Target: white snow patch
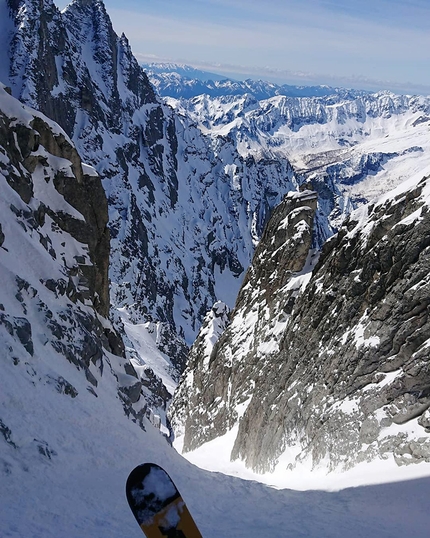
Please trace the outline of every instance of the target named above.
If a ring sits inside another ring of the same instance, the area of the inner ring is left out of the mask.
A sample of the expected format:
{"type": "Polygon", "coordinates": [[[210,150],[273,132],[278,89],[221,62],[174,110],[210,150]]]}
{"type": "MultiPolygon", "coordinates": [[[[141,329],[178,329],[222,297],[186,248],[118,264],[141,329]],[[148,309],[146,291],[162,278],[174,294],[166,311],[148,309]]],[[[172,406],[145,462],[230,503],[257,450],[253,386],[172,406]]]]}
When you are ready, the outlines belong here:
{"type": "Polygon", "coordinates": [[[151,323],[143,323],[137,324],[133,323],[129,320],[129,316],[125,308],[118,309],[122,319],[125,331],[128,337],[133,344],[133,348],[139,354],[139,362],[133,359],[133,365],[139,375],[143,375],[145,366],[149,366],[153,371],[162,381],[169,392],[173,394],[177,384],[172,377],[172,364],[169,358],[157,348],[157,341],[158,329],[157,324],[151,323]]]}

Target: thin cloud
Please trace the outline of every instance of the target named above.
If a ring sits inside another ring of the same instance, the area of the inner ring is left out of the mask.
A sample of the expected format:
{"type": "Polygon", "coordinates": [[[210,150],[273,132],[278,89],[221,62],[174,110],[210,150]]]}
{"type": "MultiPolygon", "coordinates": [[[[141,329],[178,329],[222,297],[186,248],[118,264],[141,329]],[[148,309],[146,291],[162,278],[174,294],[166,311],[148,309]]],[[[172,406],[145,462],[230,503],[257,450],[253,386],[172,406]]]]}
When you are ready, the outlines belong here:
{"type": "Polygon", "coordinates": [[[267,80],[283,84],[306,85],[318,85],[323,84],[338,87],[365,89],[371,91],[390,90],[396,93],[409,94],[430,95],[430,85],[412,83],[405,81],[401,82],[384,79],[376,79],[362,75],[343,76],[327,73],[316,73],[298,70],[298,71],[277,69],[267,67],[195,61],[178,57],[173,58],[144,54],[137,54],[137,59],[142,63],[169,63],[188,64],[197,69],[224,75],[233,78],[249,78],[267,80]]]}

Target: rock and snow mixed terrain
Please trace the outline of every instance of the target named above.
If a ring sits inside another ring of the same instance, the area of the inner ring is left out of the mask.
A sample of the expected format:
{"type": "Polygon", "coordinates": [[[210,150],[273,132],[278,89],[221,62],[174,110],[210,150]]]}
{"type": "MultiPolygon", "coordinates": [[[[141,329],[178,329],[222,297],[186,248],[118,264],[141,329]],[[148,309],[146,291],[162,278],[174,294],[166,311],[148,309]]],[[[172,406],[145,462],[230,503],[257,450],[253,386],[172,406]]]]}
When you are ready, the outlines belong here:
{"type": "Polygon", "coordinates": [[[128,356],[146,362],[134,345],[137,331],[142,339],[153,339],[165,360],[171,359],[176,372],[182,371],[187,348],[193,341],[206,313],[219,298],[233,306],[242,279],[269,214],[288,190],[296,188],[297,183],[288,159],[253,160],[244,158],[229,138],[204,136],[192,120],[174,113],[155,93],[131,52],[127,38],[114,32],[102,1],[73,0],[61,14],[51,0],[3,3],[2,32],[4,43],[1,53],[2,73],[14,96],[46,114],[59,123],[75,143],[82,158],[95,167],[102,178],[109,205],[109,224],[112,248],[110,271],[112,304],[115,309],[114,321],[121,331],[124,319],[127,334],[126,349],[128,356]]]}
{"type": "Polygon", "coordinates": [[[279,464],[292,468],[307,459],[311,466],[347,470],[364,461],[393,458],[400,465],[430,461],[429,414],[430,365],[428,358],[430,336],[428,312],[429,296],[429,185],[430,171],[429,167],[374,203],[354,211],[336,235],[324,245],[317,261],[311,246],[312,223],[316,205],[314,192],[292,193],[274,212],[256,252],[226,328],[207,345],[207,333],[219,316],[220,306],[209,316],[191,351],[188,369],[174,400],[172,414],[178,435],[184,433],[184,449],[190,451],[233,430],[231,458],[242,460],[257,472],[273,471],[279,464]]]}
{"type": "MultiPolygon", "coordinates": [[[[302,99],[277,96],[260,102],[248,95],[210,99],[204,96],[178,103],[169,100],[175,111],[158,98],[132,54],[126,36],[116,36],[102,1],[73,0],[61,14],[51,0],[3,3],[1,64],[6,84],[11,87],[13,95],[57,121],[74,141],[82,158],[99,171],[108,200],[112,251],[110,267],[111,293],[115,326],[127,332],[126,356],[146,363],[147,358],[139,355],[137,340],[154,341],[167,370],[166,377],[172,377],[170,362],[177,373],[183,370],[187,347],[191,345],[207,312],[218,299],[233,307],[238,290],[271,211],[288,192],[307,182],[319,193],[314,242],[318,247],[334,232],[353,206],[399,182],[410,166],[420,167],[428,149],[428,139],[425,135],[428,100],[384,95],[368,96],[352,92],[337,92],[332,96],[302,99]]],[[[165,388],[170,391],[172,382],[163,375],[165,388]]],[[[163,415],[163,405],[153,411],[163,415]]]]}
{"type": "Polygon", "coordinates": [[[106,306],[100,299],[107,294],[105,272],[106,238],[107,207],[102,204],[101,183],[93,168],[82,163],[67,135],[47,118],[24,106],[8,94],[2,86],[0,90],[0,177],[1,201],[0,266],[1,289],[0,326],[1,366],[0,421],[1,534],[6,538],[29,536],[37,538],[88,536],[94,538],[142,536],[126,503],[124,485],[130,469],[144,461],[154,461],[168,469],[181,491],[205,538],[224,536],[255,537],[268,533],[277,536],[293,535],[342,537],[349,528],[349,535],[358,537],[376,533],[382,537],[402,536],[408,531],[418,538],[426,536],[428,479],[413,480],[410,472],[402,475],[407,482],[329,492],[278,490],[255,482],[203,471],[185,461],[165,440],[145,417],[145,397],[132,402],[137,380],[130,363],[123,357],[120,342],[106,316],[106,306]],[[409,507],[411,495],[417,500],[409,507]]]}
{"type": "Polygon", "coordinates": [[[2,536],[138,536],[140,532],[125,504],[124,485],[128,471],[143,461],[152,460],[167,468],[179,486],[204,536],[370,536],[427,536],[429,523],[426,502],[430,486],[429,458],[428,252],[429,98],[343,92],[324,97],[294,98],[278,95],[263,100],[247,95],[161,100],[132,55],[126,36],[117,37],[101,0],[75,0],[61,13],[51,0],[0,0],[0,78],[11,90],[0,87],[0,343],[2,348],[0,386],[0,460],[2,536]],[[165,441],[172,433],[165,411],[184,365],[187,351],[208,311],[171,411],[178,449],[184,440],[188,458],[206,469],[227,471],[252,481],[202,471],[188,463],[165,441]],[[328,492],[277,490],[257,483],[251,469],[276,472],[258,479],[280,487],[333,489],[398,479],[408,482],[328,492]]]}
{"type": "Polygon", "coordinates": [[[231,138],[242,155],[256,160],[288,158],[300,184],[309,183],[319,194],[317,217],[315,224],[315,242],[319,246],[338,229],[345,217],[356,207],[391,189],[425,167],[428,162],[430,147],[428,128],[430,117],[430,98],[411,96],[397,96],[387,91],[374,94],[354,95],[347,98],[337,95],[318,98],[294,98],[279,96],[260,101],[249,95],[211,97],[203,95],[188,100],[166,99],[178,113],[193,118],[203,132],[214,138],[221,136],[231,138]]]}
{"type": "Polygon", "coordinates": [[[416,235],[412,239],[401,225],[403,217],[413,211],[409,205],[428,205],[420,197],[422,186],[414,186],[429,175],[429,98],[379,94],[296,99],[280,96],[261,101],[251,96],[200,95],[191,99],[166,99],[177,112],[191,117],[209,137],[226,136],[234,139],[242,156],[288,156],[302,189],[314,191],[314,200],[305,193],[301,209],[287,198],[277,207],[258,246],[229,320],[216,343],[206,340],[220,307],[210,314],[190,353],[188,369],[170,411],[173,423],[186,451],[192,451],[201,445],[234,430],[236,435],[230,435],[230,457],[243,459],[251,468],[263,472],[275,469],[281,456],[282,465],[294,466],[308,458],[313,466],[348,468],[362,461],[394,454],[399,463],[430,460],[426,412],[428,406],[427,322],[426,245],[426,224],[410,224],[416,235]],[[376,231],[368,244],[363,238],[359,247],[349,241],[350,221],[342,222],[353,209],[374,200],[399,184],[409,193],[403,198],[370,208],[359,219],[363,226],[374,219],[376,231]],[[339,229],[338,239],[347,235],[346,246],[339,239],[333,251],[334,265],[341,268],[324,277],[324,255],[317,264],[320,247],[339,229]],[[305,315],[293,311],[295,301],[309,282],[309,300],[303,299],[305,315]],[[407,291],[411,287],[409,272],[419,281],[422,292],[407,291]],[[395,309],[400,297],[407,303],[395,309]],[[318,278],[321,283],[315,288],[311,283],[318,278]],[[404,243],[414,252],[409,256],[404,243]],[[331,394],[344,385],[337,396],[331,394]],[[317,383],[325,387],[321,393],[317,383]]]}

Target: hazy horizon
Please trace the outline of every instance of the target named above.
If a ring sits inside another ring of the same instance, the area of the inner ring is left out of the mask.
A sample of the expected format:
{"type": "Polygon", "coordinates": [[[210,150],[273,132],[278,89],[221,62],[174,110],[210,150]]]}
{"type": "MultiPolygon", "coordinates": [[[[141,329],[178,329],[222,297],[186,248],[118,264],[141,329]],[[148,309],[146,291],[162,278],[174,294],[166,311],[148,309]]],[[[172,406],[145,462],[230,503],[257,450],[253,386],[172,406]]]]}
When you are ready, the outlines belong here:
{"type": "MultiPolygon", "coordinates": [[[[430,34],[427,29],[430,18],[430,2],[423,0],[402,1],[398,0],[349,1],[333,0],[268,0],[264,3],[250,3],[243,0],[184,0],[180,3],[163,0],[152,2],[141,0],[122,0],[120,8],[115,0],[105,0],[106,8],[112,20],[115,31],[128,37],[134,54],[140,61],[167,61],[189,65],[229,76],[250,76],[281,83],[308,85],[322,84],[372,90],[387,89],[401,93],[430,94],[430,34]]],[[[67,5],[68,1],[56,1],[60,9],[67,5]]]]}

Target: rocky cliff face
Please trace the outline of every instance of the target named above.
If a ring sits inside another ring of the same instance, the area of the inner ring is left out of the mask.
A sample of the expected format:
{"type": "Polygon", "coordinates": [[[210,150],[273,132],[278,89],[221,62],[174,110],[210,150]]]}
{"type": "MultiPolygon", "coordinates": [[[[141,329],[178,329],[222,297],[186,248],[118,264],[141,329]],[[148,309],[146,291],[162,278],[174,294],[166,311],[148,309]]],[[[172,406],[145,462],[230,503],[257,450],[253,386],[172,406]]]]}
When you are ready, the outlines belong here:
{"type": "Polygon", "coordinates": [[[87,388],[95,397],[104,372],[108,370],[114,376],[125,411],[139,417],[146,412],[145,403],[137,404],[142,386],[131,364],[125,359],[123,343],[107,318],[109,311],[109,285],[108,280],[109,242],[107,201],[99,177],[93,168],[83,163],[71,141],[63,130],[43,115],[22,105],[0,86],[0,177],[1,201],[0,268],[2,287],[0,310],[0,339],[6,368],[16,368],[15,375],[51,385],[60,393],[75,399],[79,392],[69,380],[55,372],[65,371],[64,358],[82,374],[87,382],[87,388]]]}
{"type": "Polygon", "coordinates": [[[96,0],[73,0],[64,13],[60,13],[52,0],[7,0],[11,22],[9,41],[9,80],[14,96],[36,109],[40,110],[62,126],[69,136],[75,136],[75,141],[84,135],[95,152],[103,142],[94,135],[97,128],[121,132],[122,114],[127,112],[129,116],[142,105],[154,101],[154,94],[145,75],[133,60],[128,42],[124,35],[120,39],[115,33],[102,1],[96,0]]]}
{"type": "MultiPolygon", "coordinates": [[[[0,142],[4,156],[2,170],[8,185],[17,192],[23,203],[36,206],[35,196],[41,195],[38,206],[33,208],[33,215],[27,215],[30,227],[37,229],[44,226],[47,216],[53,221],[53,226],[69,234],[77,241],[84,244],[88,255],[76,256],[74,268],[68,267],[71,271],[69,277],[74,273],[78,274],[82,283],[86,281],[87,294],[97,312],[106,317],[109,311],[109,285],[108,280],[109,246],[108,214],[107,203],[99,176],[91,167],[83,164],[73,144],[64,132],[41,115],[20,112],[18,103],[12,98],[8,98],[6,91],[2,88],[2,102],[6,111],[1,113],[0,142]],[[46,204],[43,199],[44,192],[48,194],[46,204]],[[20,113],[17,119],[15,112],[20,113]],[[40,179],[46,183],[46,187],[40,179]]],[[[54,250],[49,248],[50,241],[46,238],[40,241],[44,248],[56,258],[54,250]]]]}
{"type": "MultiPolygon", "coordinates": [[[[193,364],[179,391],[174,407],[178,421],[185,429],[185,448],[189,450],[236,427],[237,435],[231,454],[233,459],[242,458],[249,467],[261,472],[273,470],[282,454],[291,465],[309,458],[313,466],[347,469],[362,461],[392,457],[400,464],[430,460],[430,444],[428,415],[430,378],[428,346],[430,341],[429,306],[429,179],[420,174],[376,203],[353,213],[338,233],[325,246],[306,286],[294,301],[289,301],[289,285],[268,269],[267,273],[277,280],[276,295],[284,300],[273,313],[268,304],[252,318],[248,315],[253,301],[247,300],[241,305],[240,297],[250,293],[245,283],[229,325],[212,350],[209,369],[204,373],[205,382],[201,384],[200,363],[205,355],[197,348],[193,364]]],[[[255,303],[264,304],[268,280],[258,269],[260,262],[257,253],[248,275],[258,275],[252,289],[255,303]]],[[[268,260],[277,255],[276,238],[266,242],[268,260]]],[[[289,207],[277,221],[283,223],[288,221],[289,207]]]]}
{"type": "Polygon", "coordinates": [[[228,310],[218,303],[207,317],[198,337],[190,352],[189,363],[170,410],[174,427],[178,433],[184,433],[184,450],[189,451],[212,439],[225,433],[236,424],[252,395],[263,366],[273,352],[278,350],[280,337],[288,319],[298,293],[306,280],[312,260],[311,249],[313,224],[317,203],[316,193],[306,190],[300,193],[291,191],[275,210],[265,230],[246,275],[229,322],[228,310]]]}

